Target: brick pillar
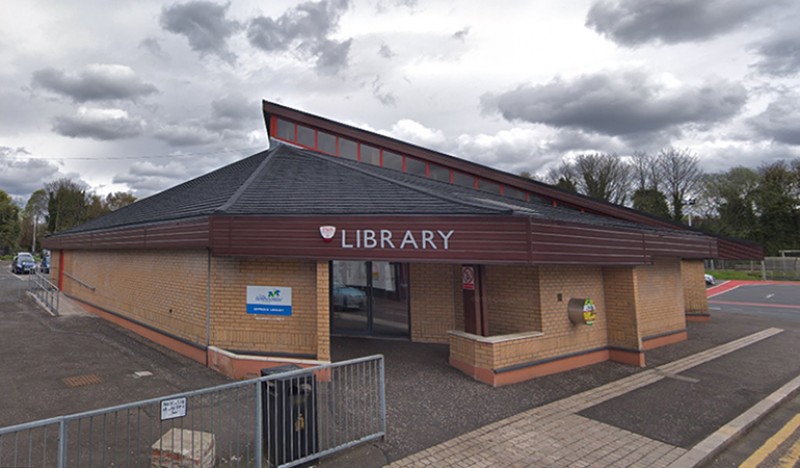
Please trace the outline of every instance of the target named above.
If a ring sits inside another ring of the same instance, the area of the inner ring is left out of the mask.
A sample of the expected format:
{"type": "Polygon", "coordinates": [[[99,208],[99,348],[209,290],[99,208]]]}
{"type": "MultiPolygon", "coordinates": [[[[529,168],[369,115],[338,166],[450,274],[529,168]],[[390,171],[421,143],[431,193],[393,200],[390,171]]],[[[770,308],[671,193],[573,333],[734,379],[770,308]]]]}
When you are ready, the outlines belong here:
{"type": "Polygon", "coordinates": [[[316,266],[316,282],[317,290],[316,294],[317,324],[317,359],[326,361],[331,359],[330,350],[330,297],[329,287],[330,283],[329,274],[329,261],[317,261],[316,266]]]}
{"type": "Polygon", "coordinates": [[[636,297],[637,279],[634,268],[630,267],[604,267],[603,271],[604,293],[607,318],[609,354],[611,360],[633,365],[644,366],[644,357],[640,329],[640,319],[638,314],[636,297]]]}
{"type": "Polygon", "coordinates": [[[411,340],[417,342],[448,343],[447,331],[456,328],[463,329],[463,308],[459,307],[463,304],[461,285],[461,265],[435,264],[409,264],[411,340]],[[457,327],[459,319],[461,327],[457,327]]]}
{"type": "Polygon", "coordinates": [[[705,321],[709,319],[708,306],[704,275],[704,262],[701,260],[681,260],[681,279],[683,287],[683,293],[686,317],[689,321],[705,321]]]}

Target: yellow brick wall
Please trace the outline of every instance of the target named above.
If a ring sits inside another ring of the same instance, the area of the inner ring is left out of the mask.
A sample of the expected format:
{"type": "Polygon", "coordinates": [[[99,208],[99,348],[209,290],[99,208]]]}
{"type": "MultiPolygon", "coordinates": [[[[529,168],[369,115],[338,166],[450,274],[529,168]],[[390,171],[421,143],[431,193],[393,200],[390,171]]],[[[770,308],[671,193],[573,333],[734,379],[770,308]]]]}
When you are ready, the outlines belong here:
{"type": "Polygon", "coordinates": [[[655,258],[653,264],[635,267],[636,283],[636,295],[637,313],[639,320],[641,337],[646,337],[671,331],[680,330],[686,328],[684,302],[684,292],[682,280],[680,259],[675,258],[655,258]]]}
{"type": "Polygon", "coordinates": [[[635,292],[637,287],[637,278],[632,267],[603,267],[604,287],[608,320],[607,324],[609,346],[618,347],[635,350],[639,350],[642,344],[639,332],[639,318],[637,312],[637,305],[635,292]]]}
{"type": "MultiPolygon", "coordinates": [[[[322,360],[330,359],[328,262],[259,259],[211,258],[211,345],[226,349],[261,352],[313,355],[322,360]],[[247,285],[292,287],[293,313],[291,317],[250,315],[246,313],[246,289],[247,285]]],[[[206,345],[206,319],[208,259],[206,250],[184,251],[69,251],[65,253],[65,271],[96,289],[92,291],[69,277],[64,277],[64,291],[95,305],[201,345],[206,345]]]]}
{"type": "MultiPolygon", "coordinates": [[[[63,291],[85,301],[201,345],[206,344],[207,252],[203,250],[181,251],[103,251],[64,251],[64,272],[74,278],[65,275],[63,279],[63,291]],[[95,289],[94,291],[81,285],[75,278],[95,289]]],[[[53,261],[58,262],[58,254],[54,252],[53,261]]]]}
{"type": "Polygon", "coordinates": [[[537,354],[537,359],[570,353],[607,345],[607,313],[604,294],[604,286],[602,268],[595,266],[540,266],[539,271],[540,297],[541,304],[543,340],[536,340],[536,343],[548,343],[547,346],[536,344],[541,347],[541,352],[537,354]],[[570,298],[590,298],[596,306],[597,319],[592,326],[572,324],[568,317],[567,305],[570,298]],[[562,300],[558,302],[558,294],[561,294],[562,300]]]}
{"type": "Polygon", "coordinates": [[[213,345],[227,349],[261,351],[259,352],[315,355],[329,343],[328,328],[323,329],[321,337],[317,335],[318,326],[328,321],[319,317],[320,309],[329,314],[327,287],[327,267],[320,266],[316,261],[301,260],[248,259],[236,258],[212,258],[212,300],[211,341],[213,345]],[[246,288],[248,286],[280,286],[292,288],[292,317],[254,315],[246,314],[246,288]]]}
{"type": "Polygon", "coordinates": [[[681,274],[683,285],[683,291],[685,312],[690,313],[708,313],[708,303],[704,275],[705,272],[703,260],[681,260],[681,274]]]}
{"type": "Polygon", "coordinates": [[[316,277],[317,291],[316,298],[317,308],[316,312],[317,316],[317,359],[322,360],[330,360],[330,290],[329,261],[316,261],[316,277]]]}
{"type": "Polygon", "coordinates": [[[505,326],[508,334],[532,331],[542,331],[544,335],[491,344],[472,341],[459,337],[451,337],[451,356],[475,366],[485,368],[500,368],[605,346],[607,342],[606,313],[603,272],[600,267],[550,266],[529,267],[504,266],[487,266],[487,294],[489,298],[490,330],[492,336],[498,336],[505,326]],[[591,298],[597,308],[597,319],[592,326],[571,324],[566,308],[569,298],[591,298]],[[503,310],[509,313],[508,317],[503,317],[503,310]]]}
{"type": "Polygon", "coordinates": [[[532,331],[540,331],[542,326],[542,320],[539,293],[539,268],[530,266],[511,266],[489,265],[485,269],[487,304],[490,336],[509,334],[532,331]]]}
{"type": "Polygon", "coordinates": [[[409,264],[411,341],[422,342],[448,343],[447,330],[463,329],[463,311],[460,284],[460,266],[456,265],[436,264],[409,264]],[[455,288],[457,279],[459,283],[459,288],[455,288]],[[458,267],[459,274],[455,275],[458,267]]]}

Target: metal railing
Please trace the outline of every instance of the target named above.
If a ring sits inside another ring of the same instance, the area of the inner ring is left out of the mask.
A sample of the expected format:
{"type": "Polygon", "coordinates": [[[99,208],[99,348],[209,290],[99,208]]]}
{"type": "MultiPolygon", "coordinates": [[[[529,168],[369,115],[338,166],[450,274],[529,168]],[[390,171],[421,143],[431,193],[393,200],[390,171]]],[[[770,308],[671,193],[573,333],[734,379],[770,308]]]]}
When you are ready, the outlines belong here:
{"type": "Polygon", "coordinates": [[[60,294],[58,287],[48,280],[46,277],[35,272],[29,273],[28,291],[40,301],[46,309],[56,316],[59,316],[60,294]]]}
{"type": "Polygon", "coordinates": [[[268,466],[291,467],[334,453],[357,444],[382,438],[386,434],[384,371],[384,356],[377,355],[293,371],[76,414],[0,428],[0,467],[36,466],[49,467],[140,466],[257,467],[268,466]]]}
{"type": "Polygon", "coordinates": [[[800,280],[800,258],[796,257],[765,257],[763,261],[729,260],[707,260],[705,266],[713,275],[715,271],[722,270],[731,271],[739,274],[743,279],[782,280],[790,280],[795,281],[800,280]]]}

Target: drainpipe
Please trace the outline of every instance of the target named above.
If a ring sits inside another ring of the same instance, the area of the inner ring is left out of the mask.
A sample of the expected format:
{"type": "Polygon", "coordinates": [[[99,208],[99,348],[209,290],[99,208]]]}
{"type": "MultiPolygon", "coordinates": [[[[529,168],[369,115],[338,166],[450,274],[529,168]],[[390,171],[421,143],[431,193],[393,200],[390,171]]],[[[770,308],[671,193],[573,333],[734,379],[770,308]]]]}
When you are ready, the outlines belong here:
{"type": "Polygon", "coordinates": [[[207,350],[206,353],[206,366],[210,365],[208,356],[209,355],[208,348],[210,345],[210,321],[211,289],[211,253],[210,248],[207,252],[207,286],[206,309],[206,338],[205,342],[207,350]]]}

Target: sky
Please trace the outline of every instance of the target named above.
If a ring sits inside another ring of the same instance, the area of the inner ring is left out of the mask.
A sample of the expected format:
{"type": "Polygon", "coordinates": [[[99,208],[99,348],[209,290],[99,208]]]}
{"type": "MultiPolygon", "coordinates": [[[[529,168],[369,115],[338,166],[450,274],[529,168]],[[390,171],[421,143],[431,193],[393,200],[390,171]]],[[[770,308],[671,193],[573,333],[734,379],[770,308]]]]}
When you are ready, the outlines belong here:
{"type": "Polygon", "coordinates": [[[268,148],[261,106],[262,98],[513,173],[524,171],[542,175],[565,159],[584,153],[655,153],[667,146],[692,150],[707,173],[800,157],[800,2],[793,0],[653,0],[425,1],[417,0],[227,1],[50,1],[4,2],[0,23],[0,187],[23,205],[31,192],[56,179],[69,177],[101,195],[116,191],[130,191],[142,198],[268,148]]]}

